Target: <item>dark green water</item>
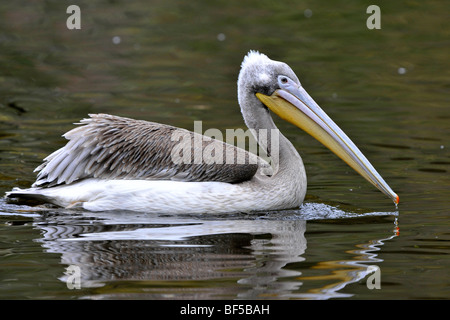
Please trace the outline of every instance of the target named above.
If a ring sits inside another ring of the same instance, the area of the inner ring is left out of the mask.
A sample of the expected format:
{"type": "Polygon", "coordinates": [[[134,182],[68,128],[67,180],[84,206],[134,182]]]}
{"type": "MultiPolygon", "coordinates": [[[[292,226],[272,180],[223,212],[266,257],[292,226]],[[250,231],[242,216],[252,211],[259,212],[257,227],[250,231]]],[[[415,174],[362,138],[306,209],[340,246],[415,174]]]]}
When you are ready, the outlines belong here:
{"type": "Polygon", "coordinates": [[[368,30],[366,25],[368,1],[347,2],[257,1],[186,1],[76,1],[81,9],[81,30],[66,29],[66,1],[17,1],[0,3],[0,193],[31,185],[36,177],[33,171],[43,158],[66,142],[60,136],[89,113],[107,113],[166,123],[193,130],[193,121],[202,119],[204,128],[244,128],[236,97],[236,82],[242,57],[251,49],[260,50],[272,58],[289,63],[309,93],[361,149],[400,198],[399,208],[312,138],[292,126],[276,119],[278,126],[300,151],[308,174],[307,202],[300,210],[250,215],[163,216],[152,213],[92,213],[51,208],[44,210],[0,202],[0,299],[128,299],[334,299],[450,299],[449,283],[450,169],[449,48],[448,3],[444,1],[401,1],[381,4],[381,30],[368,30]],[[81,289],[68,289],[64,272],[70,264],[81,267],[81,289]],[[370,266],[378,266],[382,288],[369,289],[370,266]]]}

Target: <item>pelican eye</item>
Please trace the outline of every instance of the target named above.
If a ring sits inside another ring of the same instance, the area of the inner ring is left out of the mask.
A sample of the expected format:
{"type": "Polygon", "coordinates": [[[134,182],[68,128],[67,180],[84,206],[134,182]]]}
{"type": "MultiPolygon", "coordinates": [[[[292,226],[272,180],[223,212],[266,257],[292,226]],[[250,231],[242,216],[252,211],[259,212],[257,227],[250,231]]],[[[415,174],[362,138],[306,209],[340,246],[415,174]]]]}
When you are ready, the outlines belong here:
{"type": "Polygon", "coordinates": [[[279,89],[280,88],[285,90],[289,90],[289,88],[294,88],[298,86],[297,82],[288,77],[283,75],[279,75],[277,80],[278,80],[279,89]]]}

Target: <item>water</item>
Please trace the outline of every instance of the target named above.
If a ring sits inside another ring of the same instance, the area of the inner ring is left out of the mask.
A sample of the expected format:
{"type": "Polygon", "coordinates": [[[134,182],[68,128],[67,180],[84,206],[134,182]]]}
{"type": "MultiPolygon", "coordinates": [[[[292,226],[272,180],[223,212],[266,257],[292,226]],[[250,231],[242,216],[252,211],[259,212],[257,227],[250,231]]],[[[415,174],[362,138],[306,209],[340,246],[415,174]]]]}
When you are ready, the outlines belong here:
{"type": "Polygon", "coordinates": [[[163,215],[126,212],[98,213],[12,205],[0,200],[0,299],[239,299],[449,299],[449,174],[450,154],[448,33],[445,2],[398,2],[381,5],[382,30],[366,29],[366,5],[360,4],[318,2],[313,5],[296,1],[213,2],[209,3],[172,1],[148,2],[95,1],[81,2],[82,30],[66,30],[66,4],[55,1],[28,3],[17,2],[0,4],[0,194],[16,186],[27,187],[35,180],[34,169],[46,155],[65,144],[61,135],[89,113],[107,113],[171,124],[193,130],[194,120],[203,120],[203,128],[245,128],[236,102],[236,83],[240,62],[247,51],[254,48],[291,65],[308,92],[358,146],[401,199],[398,207],[313,139],[292,126],[276,119],[277,125],[301,152],[308,175],[308,194],[304,205],[296,210],[245,215],[163,215]],[[81,289],[68,289],[66,267],[81,266],[81,289]],[[380,289],[367,288],[376,267],[380,273],[380,289]]]}

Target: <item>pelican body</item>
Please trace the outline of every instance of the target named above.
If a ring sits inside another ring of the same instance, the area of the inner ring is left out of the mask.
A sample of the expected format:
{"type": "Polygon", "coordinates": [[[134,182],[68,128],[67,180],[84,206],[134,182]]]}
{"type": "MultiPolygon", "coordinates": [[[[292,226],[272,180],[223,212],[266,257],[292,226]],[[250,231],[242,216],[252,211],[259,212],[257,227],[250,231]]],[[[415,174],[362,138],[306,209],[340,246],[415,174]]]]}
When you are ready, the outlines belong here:
{"type": "Polygon", "coordinates": [[[69,140],[65,146],[48,156],[35,171],[39,172],[36,181],[31,188],[22,190],[17,188],[7,194],[7,198],[34,199],[69,208],[82,208],[93,211],[126,210],[165,213],[225,213],[276,210],[300,207],[304,199],[307,187],[307,179],[302,159],[290,141],[279,132],[271,116],[270,111],[307,132],[321,142],[377,188],[398,204],[398,197],[344,132],[332,121],[303,88],[298,78],[287,64],[269,59],[266,55],[251,50],[243,60],[238,79],[238,100],[245,123],[258,143],[271,157],[271,164],[252,153],[220,141],[185,130],[167,125],[103,114],[96,114],[82,120],[79,126],[63,135],[69,140]],[[200,139],[201,143],[192,146],[187,158],[192,160],[197,149],[214,148],[233,160],[241,156],[246,160],[242,163],[180,162],[173,161],[180,143],[174,138],[174,133],[183,134],[185,143],[200,139]],[[274,131],[278,133],[276,139],[272,139],[274,131]],[[263,136],[261,132],[269,133],[269,137],[263,136]]]}

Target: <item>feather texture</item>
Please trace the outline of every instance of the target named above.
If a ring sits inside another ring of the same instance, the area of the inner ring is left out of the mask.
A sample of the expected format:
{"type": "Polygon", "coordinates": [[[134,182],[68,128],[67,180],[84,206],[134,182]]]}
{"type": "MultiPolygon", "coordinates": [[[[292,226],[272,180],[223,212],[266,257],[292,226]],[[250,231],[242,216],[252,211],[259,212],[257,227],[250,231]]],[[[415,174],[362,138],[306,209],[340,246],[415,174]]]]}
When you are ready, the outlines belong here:
{"type": "Polygon", "coordinates": [[[88,178],[108,179],[159,180],[198,181],[213,181],[233,183],[237,183],[251,179],[260,167],[269,167],[266,162],[255,155],[244,150],[217,140],[183,129],[157,123],[103,114],[91,114],[89,118],[80,121],[79,126],[64,134],[65,138],[69,140],[65,146],[49,155],[35,171],[39,171],[34,187],[50,187],[62,184],[69,184],[75,181],[88,178]],[[235,155],[232,164],[209,162],[204,157],[205,148],[210,151],[217,152],[223,152],[223,163],[230,154],[235,155]],[[243,163],[239,164],[238,159],[244,159],[243,163]],[[199,154],[202,161],[198,161],[199,154]],[[179,160],[174,162],[174,157],[179,160]]]}

